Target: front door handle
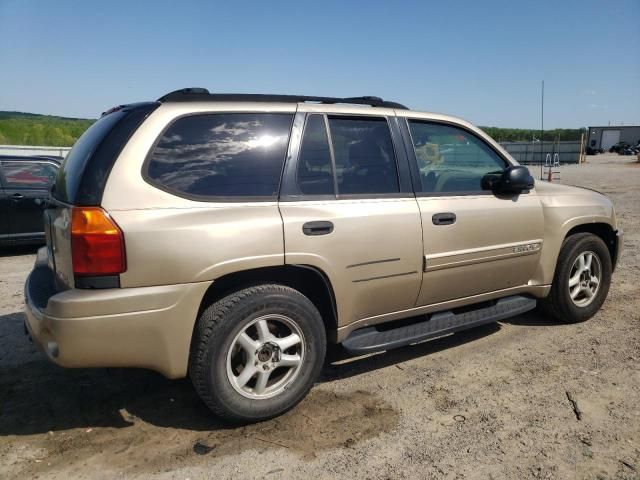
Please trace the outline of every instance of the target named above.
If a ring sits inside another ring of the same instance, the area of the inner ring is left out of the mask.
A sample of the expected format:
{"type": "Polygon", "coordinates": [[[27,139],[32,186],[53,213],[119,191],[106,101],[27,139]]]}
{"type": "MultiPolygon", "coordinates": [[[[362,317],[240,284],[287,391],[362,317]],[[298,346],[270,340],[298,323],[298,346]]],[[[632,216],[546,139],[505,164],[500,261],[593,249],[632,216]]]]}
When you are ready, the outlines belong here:
{"type": "Polygon", "coordinates": [[[437,213],[432,216],[432,223],[437,226],[454,224],[456,221],[456,214],[449,212],[443,213],[437,213]]]}
{"type": "Polygon", "coordinates": [[[304,234],[310,236],[324,235],[332,233],[334,229],[333,223],[329,221],[312,221],[304,223],[302,229],[304,234]]]}
{"type": "Polygon", "coordinates": [[[22,200],[24,197],[23,195],[19,193],[14,193],[16,194],[11,195],[11,199],[14,201],[18,202],[22,200]]]}

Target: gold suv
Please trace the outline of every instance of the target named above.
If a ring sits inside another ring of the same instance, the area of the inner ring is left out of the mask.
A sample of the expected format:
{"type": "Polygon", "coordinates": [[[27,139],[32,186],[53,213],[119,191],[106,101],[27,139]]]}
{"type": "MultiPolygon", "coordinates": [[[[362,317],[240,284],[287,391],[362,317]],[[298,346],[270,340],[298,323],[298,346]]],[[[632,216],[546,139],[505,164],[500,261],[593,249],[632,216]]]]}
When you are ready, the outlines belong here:
{"type": "Polygon", "coordinates": [[[152,102],[119,106],[105,113],[76,143],[58,173],[45,214],[46,247],[42,248],[25,286],[27,330],[49,359],[65,367],[139,367],[153,369],[172,379],[189,375],[201,397],[214,412],[236,422],[260,421],[288,411],[309,392],[323,364],[327,342],[340,343],[352,355],[387,350],[512,316],[540,306],[560,322],[578,322],[592,317],[604,302],[622,242],[612,203],[604,195],[585,189],[540,182],[480,129],[451,116],[411,111],[402,105],[375,97],[336,98],[277,95],[220,95],[201,89],[183,89],[152,102]]]}

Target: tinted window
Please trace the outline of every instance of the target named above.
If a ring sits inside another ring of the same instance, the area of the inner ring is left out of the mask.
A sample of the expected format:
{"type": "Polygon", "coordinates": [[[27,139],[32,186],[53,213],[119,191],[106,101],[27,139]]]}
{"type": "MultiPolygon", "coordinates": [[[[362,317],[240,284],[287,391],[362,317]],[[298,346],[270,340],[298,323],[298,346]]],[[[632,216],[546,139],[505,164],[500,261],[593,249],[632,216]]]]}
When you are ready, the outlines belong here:
{"type": "Polygon", "coordinates": [[[104,138],[111,130],[122,118],[125,114],[121,111],[104,116],[85,131],[81,137],[77,140],[65,159],[55,184],[53,195],[61,200],[73,202],[80,185],[85,168],[90,158],[104,138]]]}
{"type": "Polygon", "coordinates": [[[370,194],[393,193],[399,192],[396,163],[391,135],[386,119],[382,118],[340,117],[329,117],[329,123],[335,158],[336,172],[339,194],[370,194]]]}
{"type": "Polygon", "coordinates": [[[443,193],[452,192],[474,192],[481,191],[481,179],[486,173],[502,171],[506,166],[505,161],[490,147],[481,139],[463,129],[448,125],[413,121],[408,121],[415,150],[421,182],[422,191],[443,193]]]}
{"type": "Polygon", "coordinates": [[[6,186],[10,188],[48,189],[51,185],[57,174],[58,168],[52,164],[41,162],[32,162],[20,161],[14,162],[10,161],[2,162],[2,170],[4,174],[6,186]]]}
{"type": "Polygon", "coordinates": [[[301,193],[309,195],[334,195],[334,181],[330,150],[323,115],[312,115],[308,117],[303,136],[299,158],[297,166],[297,182],[301,193]]]}
{"type": "Polygon", "coordinates": [[[188,116],[177,120],[161,137],[149,160],[147,174],[151,180],[175,192],[189,195],[211,197],[225,197],[248,196],[276,198],[293,116],[289,114],[245,113],[213,114],[188,116]]]}
{"type": "Polygon", "coordinates": [[[83,134],[76,142],[64,161],[55,181],[52,194],[55,198],[68,203],[86,205],[100,205],[105,185],[113,165],[132,134],[146,118],[160,104],[154,103],[128,105],[114,112],[104,115],[89,128],[83,134]]]}

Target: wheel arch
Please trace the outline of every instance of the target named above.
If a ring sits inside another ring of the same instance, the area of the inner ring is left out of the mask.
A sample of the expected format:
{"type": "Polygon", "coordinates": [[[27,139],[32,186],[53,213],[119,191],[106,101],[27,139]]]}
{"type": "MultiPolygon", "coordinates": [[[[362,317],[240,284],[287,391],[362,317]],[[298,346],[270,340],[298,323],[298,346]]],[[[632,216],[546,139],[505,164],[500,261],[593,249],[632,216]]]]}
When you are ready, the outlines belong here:
{"type": "Polygon", "coordinates": [[[586,223],[573,226],[566,234],[563,240],[563,242],[572,235],[579,233],[590,233],[602,239],[609,251],[613,269],[615,269],[618,250],[619,247],[617,241],[616,232],[610,224],[602,222],[596,222],[594,223],[586,223]]]}
{"type": "Polygon", "coordinates": [[[327,275],[321,270],[316,267],[305,265],[280,265],[239,271],[227,274],[214,280],[203,296],[198,312],[198,318],[203,310],[219,299],[237,290],[261,283],[275,283],[285,285],[298,291],[307,297],[317,308],[324,322],[327,335],[329,341],[335,342],[338,323],[337,305],[332,285],[327,275]]]}
{"type": "Polygon", "coordinates": [[[564,209],[545,209],[545,222],[544,239],[538,268],[531,281],[536,285],[551,285],[555,272],[562,245],[571,236],[578,233],[591,233],[602,239],[605,243],[611,256],[612,265],[614,268],[619,255],[620,246],[619,244],[620,238],[610,215],[598,215],[590,214],[579,216],[572,216],[567,218],[562,215],[564,209]]]}

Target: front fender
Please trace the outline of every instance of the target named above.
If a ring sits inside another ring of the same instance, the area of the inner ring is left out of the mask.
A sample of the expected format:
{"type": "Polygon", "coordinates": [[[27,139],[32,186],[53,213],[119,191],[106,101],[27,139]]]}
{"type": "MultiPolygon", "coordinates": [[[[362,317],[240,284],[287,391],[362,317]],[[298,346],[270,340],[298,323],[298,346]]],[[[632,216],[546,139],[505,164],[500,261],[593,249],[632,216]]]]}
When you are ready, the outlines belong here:
{"type": "Polygon", "coordinates": [[[544,241],[539,266],[531,283],[537,285],[548,285],[552,283],[559,254],[563,243],[568,234],[574,229],[583,226],[588,230],[589,226],[604,225],[610,227],[613,232],[617,232],[617,224],[613,205],[607,197],[598,193],[580,188],[557,185],[544,184],[542,188],[538,188],[545,222],[544,233],[544,241]]]}

